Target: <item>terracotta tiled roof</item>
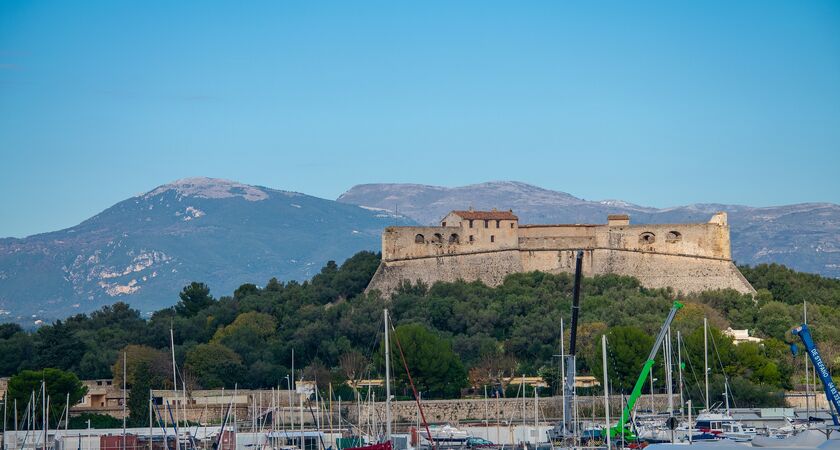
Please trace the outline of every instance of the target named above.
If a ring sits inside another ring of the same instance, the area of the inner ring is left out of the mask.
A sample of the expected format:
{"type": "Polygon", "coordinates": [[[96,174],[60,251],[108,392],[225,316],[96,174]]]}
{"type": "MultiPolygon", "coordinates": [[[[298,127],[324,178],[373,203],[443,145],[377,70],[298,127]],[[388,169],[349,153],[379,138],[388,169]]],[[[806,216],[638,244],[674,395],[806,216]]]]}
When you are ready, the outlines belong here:
{"type": "Polygon", "coordinates": [[[477,210],[459,211],[451,211],[463,219],[470,220],[482,220],[486,219],[491,220],[518,220],[518,217],[511,212],[513,211],[475,211],[477,210]]]}

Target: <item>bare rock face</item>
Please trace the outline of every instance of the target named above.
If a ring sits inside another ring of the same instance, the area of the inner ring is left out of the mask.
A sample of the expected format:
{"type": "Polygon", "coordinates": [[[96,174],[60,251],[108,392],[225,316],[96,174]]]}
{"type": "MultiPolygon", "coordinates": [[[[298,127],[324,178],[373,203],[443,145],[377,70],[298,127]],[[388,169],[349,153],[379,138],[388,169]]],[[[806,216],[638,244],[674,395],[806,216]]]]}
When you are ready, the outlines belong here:
{"type": "Polygon", "coordinates": [[[726,211],[731,232],[732,259],[739,264],[781,263],[800,271],[810,272],[832,277],[840,277],[840,205],[825,203],[810,203],[760,208],[740,205],[698,204],[662,209],[641,206],[619,200],[590,201],[578,198],[566,193],[549,190],[519,182],[501,181],[451,188],[410,184],[370,184],[355,186],[340,196],[338,201],[386,211],[397,211],[423,224],[435,224],[450,211],[472,207],[479,209],[515,210],[522,223],[547,224],[600,224],[608,214],[629,214],[634,224],[692,223],[704,222],[717,211],[726,211]]]}

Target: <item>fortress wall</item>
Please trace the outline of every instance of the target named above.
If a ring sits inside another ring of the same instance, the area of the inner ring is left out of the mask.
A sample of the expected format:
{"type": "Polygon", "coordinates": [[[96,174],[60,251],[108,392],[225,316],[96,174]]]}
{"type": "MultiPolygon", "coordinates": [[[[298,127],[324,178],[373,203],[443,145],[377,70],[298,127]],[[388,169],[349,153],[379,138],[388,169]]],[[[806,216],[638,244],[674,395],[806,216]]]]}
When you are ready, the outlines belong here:
{"type": "Polygon", "coordinates": [[[622,225],[618,226],[600,225],[527,225],[519,228],[519,247],[523,250],[568,249],[618,249],[680,255],[688,255],[724,259],[731,259],[728,227],[725,223],[637,225],[622,225]]]}
{"type": "Polygon", "coordinates": [[[523,250],[552,249],[566,248],[571,249],[585,249],[596,247],[595,231],[598,226],[594,225],[540,225],[538,226],[530,225],[520,227],[519,234],[519,247],[523,250]]]}
{"type": "Polygon", "coordinates": [[[419,280],[431,285],[438,281],[452,282],[462,279],[466,281],[472,281],[479,280],[490,286],[495,286],[501,283],[508,274],[519,272],[523,272],[518,250],[503,250],[484,253],[456,255],[405,260],[387,261],[383,260],[373,277],[366,291],[377,289],[385,295],[390,295],[399,287],[403,280],[407,280],[413,283],[419,280]]]}
{"type": "MultiPolygon", "coordinates": [[[[668,255],[631,251],[600,249],[585,250],[583,264],[583,272],[585,276],[615,274],[637,277],[643,286],[650,288],[659,288],[670,287],[679,292],[690,293],[713,289],[731,288],[743,293],[755,293],[754,289],[743,277],[731,261],[687,256],[668,255]]],[[[522,266],[526,272],[535,270],[552,273],[574,273],[575,250],[532,250],[521,252],[522,266]]]]}
{"type": "Polygon", "coordinates": [[[573,272],[576,249],[585,249],[583,270],[586,276],[611,273],[636,277],[644,286],[652,288],[668,287],[687,293],[713,289],[731,288],[743,293],[755,293],[753,288],[731,261],[729,230],[725,213],[717,213],[708,223],[685,224],[630,225],[627,216],[610,216],[606,225],[518,225],[513,221],[501,221],[498,229],[495,220],[473,220],[472,226],[452,213],[445,218],[446,227],[388,227],[383,234],[383,260],[367,289],[378,289],[388,296],[403,280],[422,281],[430,285],[437,281],[480,280],[491,286],[499,285],[507,274],[526,271],[573,272]],[[416,234],[424,235],[422,242],[415,243],[416,234]],[[457,234],[457,242],[449,242],[449,236],[457,234]],[[442,235],[440,240],[434,239],[435,233],[442,235]]]}
{"type": "Polygon", "coordinates": [[[639,279],[643,286],[651,288],[672,287],[676,292],[692,293],[707,290],[730,288],[742,293],[752,293],[756,292],[731,261],[687,256],[678,256],[618,250],[595,250],[593,257],[594,262],[593,273],[598,274],[612,273],[633,276],[639,279]]]}
{"type": "Polygon", "coordinates": [[[608,226],[597,227],[595,231],[596,239],[596,247],[672,254],[688,255],[722,259],[731,259],[728,226],[710,223],[704,224],[670,224],[648,225],[608,226]],[[650,236],[649,240],[645,240],[644,236],[650,236]]]}
{"type": "Polygon", "coordinates": [[[387,227],[383,233],[382,242],[382,254],[384,260],[415,258],[457,253],[462,251],[457,243],[449,243],[453,234],[457,234],[459,243],[463,238],[458,227],[387,227]],[[418,234],[423,235],[423,243],[416,243],[415,239],[418,234]],[[441,242],[435,242],[435,233],[441,236],[441,242]]]}
{"type": "Polygon", "coordinates": [[[384,230],[382,241],[382,252],[384,260],[397,260],[438,256],[459,253],[472,253],[486,251],[495,251],[518,248],[517,228],[504,227],[503,223],[497,228],[494,220],[485,229],[483,221],[474,221],[474,228],[469,228],[468,224],[464,223],[459,226],[395,227],[389,227],[384,230]],[[423,236],[423,242],[418,244],[415,240],[418,234],[423,236]],[[440,235],[439,241],[436,235],[440,235]]]}
{"type": "MultiPolygon", "coordinates": [[[[525,272],[535,271],[539,271],[551,273],[574,273],[575,267],[576,250],[560,250],[556,249],[539,249],[521,250],[520,255],[522,267],[525,272]]],[[[593,256],[594,250],[584,250],[584,257],[582,267],[584,276],[591,276],[595,273],[593,256]]]]}

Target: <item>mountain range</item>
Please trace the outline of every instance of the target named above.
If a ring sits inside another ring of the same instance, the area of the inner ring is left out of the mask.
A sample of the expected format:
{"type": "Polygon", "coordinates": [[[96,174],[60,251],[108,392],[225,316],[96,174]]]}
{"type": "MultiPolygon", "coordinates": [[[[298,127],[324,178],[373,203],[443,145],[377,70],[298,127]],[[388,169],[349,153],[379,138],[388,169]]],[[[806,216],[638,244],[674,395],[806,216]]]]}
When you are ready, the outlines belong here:
{"type": "Polygon", "coordinates": [[[544,224],[604,224],[608,214],[623,213],[630,215],[632,223],[676,223],[705,222],[717,211],[727,211],[730,227],[733,259],[740,264],[781,263],[800,271],[816,273],[831,277],[840,277],[840,205],[828,203],[807,203],[769,207],[716,204],[697,204],[661,209],[637,205],[619,200],[588,201],[563,192],[554,191],[519,182],[498,181],[453,188],[412,184],[366,184],[353,187],[337,199],[341,202],[399,212],[423,224],[437,223],[449,210],[462,209],[471,206],[477,209],[512,209],[519,217],[521,223],[544,224]]]}
{"type": "Polygon", "coordinates": [[[210,178],[187,178],[164,185],[116,204],[74,227],[24,238],[0,238],[0,319],[31,323],[89,311],[121,299],[146,313],[175,304],[180,288],[193,280],[207,283],[215,295],[228,295],[242,283],[264,284],[271,278],[305,281],[331,259],[339,262],[361,250],[380,250],[380,234],[385,225],[434,224],[450,210],[471,207],[513,209],[523,223],[604,223],[608,213],[628,213],[634,223],[673,223],[706,221],[715,211],[727,211],[731,228],[734,258],[740,264],[782,263],[798,270],[840,278],[840,205],[813,203],[762,208],[734,205],[700,204],[660,209],[636,205],[618,200],[592,201],[518,182],[502,181],[452,188],[411,184],[366,184],[353,187],[334,201],[298,193],[210,178]]]}
{"type": "Polygon", "coordinates": [[[125,301],[146,313],[177,303],[180,288],[193,280],[207,283],[215,295],[230,295],[234,289],[244,283],[263,285],[273,277],[283,280],[305,280],[318,272],[327,260],[341,261],[361,250],[379,250],[381,229],[388,225],[414,222],[388,213],[291,192],[209,178],[189,178],[158,187],[148,192],[120,202],[74,227],[19,239],[12,238],[0,239],[0,319],[23,321],[46,320],[92,310],[119,300],[125,301]]]}

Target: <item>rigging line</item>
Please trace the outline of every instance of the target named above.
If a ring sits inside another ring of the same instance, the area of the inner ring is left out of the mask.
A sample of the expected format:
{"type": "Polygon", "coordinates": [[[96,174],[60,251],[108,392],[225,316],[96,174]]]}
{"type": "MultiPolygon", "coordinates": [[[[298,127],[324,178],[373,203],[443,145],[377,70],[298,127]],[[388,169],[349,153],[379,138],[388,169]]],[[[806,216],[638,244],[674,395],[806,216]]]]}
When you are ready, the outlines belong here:
{"type": "Polygon", "coordinates": [[[410,384],[414,395],[415,401],[418,407],[428,438],[432,445],[432,450],[437,450],[437,446],[434,439],[432,437],[417,391],[407,364],[407,362],[398,336],[393,328],[393,323],[391,327],[394,331],[394,339],[396,343],[410,384]]]}
{"type": "MultiPolygon", "coordinates": [[[[678,342],[678,346],[681,344],[686,356],[685,360],[687,360],[689,364],[691,371],[692,377],[694,378],[696,387],[697,389],[698,395],[701,399],[703,396],[703,390],[696,375],[695,371],[685,340],[685,336],[680,336],[680,342],[678,342]]],[[[710,405],[706,405],[707,410],[710,405]]],[[[690,397],[691,392],[689,392],[690,397]]]]}
{"type": "Polygon", "coordinates": [[[726,390],[732,398],[733,406],[737,409],[737,405],[734,394],[732,393],[731,386],[729,383],[729,379],[725,369],[722,362],[718,349],[715,342],[714,333],[710,333],[712,339],[711,339],[715,353],[717,357],[719,365],[724,376],[724,381],[726,385],[726,390]]]}

